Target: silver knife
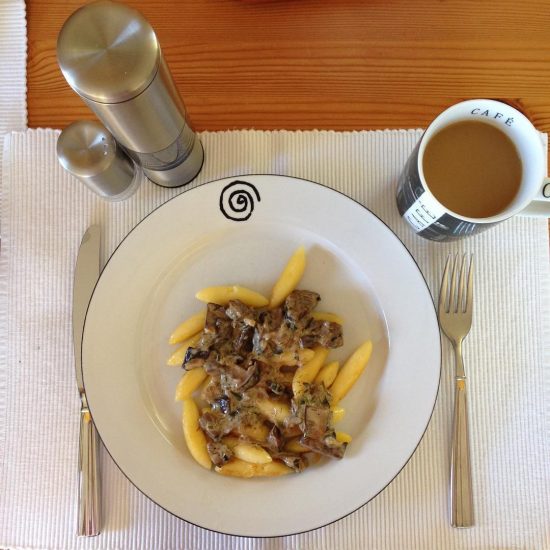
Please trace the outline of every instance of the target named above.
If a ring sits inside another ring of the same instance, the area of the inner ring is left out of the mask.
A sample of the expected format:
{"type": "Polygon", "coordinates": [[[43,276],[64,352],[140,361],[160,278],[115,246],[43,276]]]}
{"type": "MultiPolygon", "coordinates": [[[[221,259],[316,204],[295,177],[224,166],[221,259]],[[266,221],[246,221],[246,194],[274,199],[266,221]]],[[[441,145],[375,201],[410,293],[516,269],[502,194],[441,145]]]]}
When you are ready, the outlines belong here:
{"type": "Polygon", "coordinates": [[[88,306],[100,272],[100,228],[97,224],[88,228],[83,237],[78,253],[74,276],[73,305],[72,317],[75,363],[77,384],[81,402],[80,418],[78,501],[78,523],[77,532],[78,536],[94,536],[100,534],[100,499],[98,450],[99,440],[96,429],[91,418],[84,389],[81,356],[84,322],[88,306]]]}

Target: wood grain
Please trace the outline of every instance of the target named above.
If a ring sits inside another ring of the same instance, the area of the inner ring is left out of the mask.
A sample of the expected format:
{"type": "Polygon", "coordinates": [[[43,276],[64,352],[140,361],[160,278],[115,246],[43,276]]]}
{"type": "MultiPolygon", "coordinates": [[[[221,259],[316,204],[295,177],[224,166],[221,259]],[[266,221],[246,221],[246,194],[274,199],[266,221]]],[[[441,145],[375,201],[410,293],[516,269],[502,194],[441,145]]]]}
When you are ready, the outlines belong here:
{"type": "MultiPolygon", "coordinates": [[[[540,130],[550,132],[550,40],[550,1],[485,0],[481,2],[462,0],[434,1],[373,0],[293,1],[201,0],[145,0],[126,2],[142,11],[156,29],[166,58],[186,104],[194,127],[199,130],[216,130],[232,128],[285,129],[369,129],[426,126],[435,115],[447,106],[465,98],[482,97],[506,99],[526,113],[540,130]]],[[[83,2],[74,0],[28,0],[28,101],[30,126],[62,127],[75,120],[94,116],[65,83],[56,63],[55,42],[63,21],[83,2]]]]}

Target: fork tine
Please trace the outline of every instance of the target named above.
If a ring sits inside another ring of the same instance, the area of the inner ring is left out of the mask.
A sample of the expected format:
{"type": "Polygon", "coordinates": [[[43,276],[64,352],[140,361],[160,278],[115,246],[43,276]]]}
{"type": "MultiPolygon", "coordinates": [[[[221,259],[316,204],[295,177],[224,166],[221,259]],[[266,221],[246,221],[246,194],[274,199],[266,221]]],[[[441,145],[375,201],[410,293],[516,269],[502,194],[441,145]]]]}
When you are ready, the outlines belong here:
{"type": "Polygon", "coordinates": [[[448,310],[452,313],[456,313],[458,310],[457,286],[458,256],[458,252],[454,257],[451,281],[450,295],[449,302],[449,308],[448,310]]]}
{"type": "Polygon", "coordinates": [[[470,257],[467,288],[466,307],[465,311],[468,313],[472,313],[473,299],[473,277],[474,265],[473,254],[471,254],[470,257]]]}
{"type": "Polygon", "coordinates": [[[462,259],[460,271],[460,276],[458,292],[457,301],[457,312],[462,313],[466,311],[467,292],[466,283],[466,265],[467,255],[468,254],[464,253],[462,259]]]}
{"type": "Polygon", "coordinates": [[[448,275],[450,264],[451,258],[451,254],[449,254],[446,261],[440,289],[439,300],[438,308],[440,313],[443,311],[447,312],[448,296],[448,275]]]}

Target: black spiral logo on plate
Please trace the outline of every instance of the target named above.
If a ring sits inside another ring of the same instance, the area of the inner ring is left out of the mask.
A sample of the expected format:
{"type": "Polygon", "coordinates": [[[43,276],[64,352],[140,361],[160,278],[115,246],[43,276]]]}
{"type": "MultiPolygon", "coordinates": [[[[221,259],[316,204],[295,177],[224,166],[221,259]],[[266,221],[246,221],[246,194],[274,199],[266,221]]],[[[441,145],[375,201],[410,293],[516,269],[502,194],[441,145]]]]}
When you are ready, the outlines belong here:
{"type": "Polygon", "coordinates": [[[261,202],[260,194],[254,185],[243,181],[236,180],[224,187],[221,193],[219,202],[220,210],[226,218],[235,221],[244,221],[248,220],[254,211],[255,201],[261,202]]]}

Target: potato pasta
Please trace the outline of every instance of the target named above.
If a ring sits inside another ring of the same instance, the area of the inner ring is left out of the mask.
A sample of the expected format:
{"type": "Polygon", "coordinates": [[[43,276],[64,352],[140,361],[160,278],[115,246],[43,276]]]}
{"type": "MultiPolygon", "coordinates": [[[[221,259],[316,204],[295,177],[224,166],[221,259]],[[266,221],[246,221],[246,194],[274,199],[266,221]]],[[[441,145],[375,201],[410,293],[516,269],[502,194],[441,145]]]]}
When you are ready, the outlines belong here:
{"type": "Polygon", "coordinates": [[[335,430],[335,425],[345,414],[339,403],[363,371],[371,355],[372,343],[366,340],[341,367],[337,361],[328,361],[329,350],[343,346],[343,320],[336,314],[315,310],[321,298],[316,292],[296,289],[306,268],[305,248],[300,246],[293,254],[276,283],[270,300],[255,291],[239,286],[208,287],[198,292],[195,297],[207,304],[206,308],[181,323],[170,336],[169,343],[181,345],[168,360],[168,365],[181,366],[185,371],[176,389],[176,400],[183,402],[183,433],[190,453],[200,465],[224,475],[240,477],[276,476],[302,471],[321,457],[341,459],[351,439],[350,435],[335,430]]]}

